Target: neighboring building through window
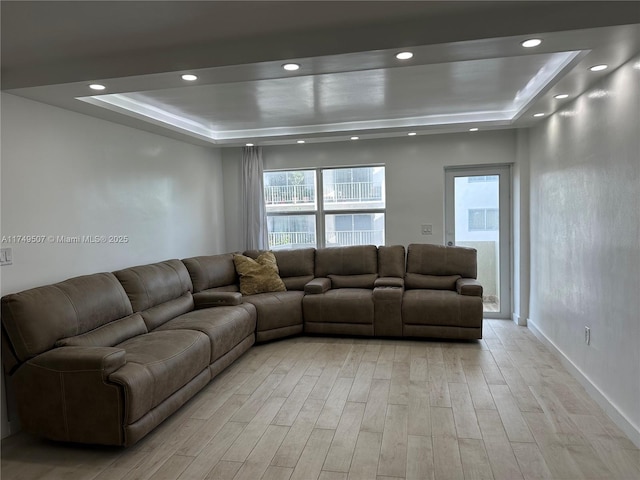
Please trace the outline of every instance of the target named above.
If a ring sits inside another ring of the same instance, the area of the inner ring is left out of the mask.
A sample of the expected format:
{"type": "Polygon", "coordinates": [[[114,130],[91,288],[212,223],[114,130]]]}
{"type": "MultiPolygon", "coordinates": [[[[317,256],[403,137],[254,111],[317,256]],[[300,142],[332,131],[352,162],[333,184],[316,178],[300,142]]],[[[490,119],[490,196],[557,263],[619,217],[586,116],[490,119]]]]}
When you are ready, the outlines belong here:
{"type": "Polygon", "coordinates": [[[269,235],[269,245],[271,249],[359,245],[383,245],[385,234],[385,168],[380,166],[345,168],[325,168],[310,170],[280,171],[269,171],[264,174],[265,201],[267,210],[269,235]],[[322,190],[321,198],[316,194],[322,190]]]}
{"type": "Polygon", "coordinates": [[[468,209],[468,231],[497,231],[499,226],[499,222],[498,209],[494,208],[489,208],[485,209],[468,209]]]}

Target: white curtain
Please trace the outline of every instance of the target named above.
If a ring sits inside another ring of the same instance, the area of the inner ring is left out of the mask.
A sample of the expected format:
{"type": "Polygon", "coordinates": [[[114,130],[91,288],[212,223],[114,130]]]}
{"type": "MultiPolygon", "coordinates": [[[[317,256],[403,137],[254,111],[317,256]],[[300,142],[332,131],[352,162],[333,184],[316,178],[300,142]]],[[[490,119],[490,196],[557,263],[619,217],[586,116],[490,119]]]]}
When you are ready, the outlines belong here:
{"type": "Polygon", "coordinates": [[[255,147],[243,147],[242,154],[242,168],[243,236],[245,247],[247,249],[268,249],[268,237],[265,202],[264,201],[263,171],[262,148],[253,146],[255,147]]]}

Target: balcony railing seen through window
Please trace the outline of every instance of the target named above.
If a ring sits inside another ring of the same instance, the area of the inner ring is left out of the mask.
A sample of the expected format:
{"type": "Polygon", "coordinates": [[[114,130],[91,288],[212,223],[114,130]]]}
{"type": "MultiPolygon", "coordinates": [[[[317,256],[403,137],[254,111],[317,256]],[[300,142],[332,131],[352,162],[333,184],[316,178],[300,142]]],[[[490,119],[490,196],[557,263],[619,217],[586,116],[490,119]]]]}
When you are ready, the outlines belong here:
{"type": "Polygon", "coordinates": [[[382,185],[370,182],[355,182],[353,183],[335,183],[329,186],[325,185],[324,192],[324,198],[325,204],[330,203],[382,201],[382,185]]]}
{"type": "Polygon", "coordinates": [[[315,200],[315,185],[285,185],[281,186],[265,186],[265,202],[267,206],[290,205],[296,205],[301,203],[314,204],[315,200]]]}
{"type": "Polygon", "coordinates": [[[265,172],[264,193],[268,218],[269,238],[269,245],[271,249],[335,246],[361,245],[365,244],[384,245],[385,194],[384,187],[385,170],[383,166],[336,169],[323,169],[288,171],[265,172]],[[317,191],[322,192],[322,198],[317,195],[317,191]]]}

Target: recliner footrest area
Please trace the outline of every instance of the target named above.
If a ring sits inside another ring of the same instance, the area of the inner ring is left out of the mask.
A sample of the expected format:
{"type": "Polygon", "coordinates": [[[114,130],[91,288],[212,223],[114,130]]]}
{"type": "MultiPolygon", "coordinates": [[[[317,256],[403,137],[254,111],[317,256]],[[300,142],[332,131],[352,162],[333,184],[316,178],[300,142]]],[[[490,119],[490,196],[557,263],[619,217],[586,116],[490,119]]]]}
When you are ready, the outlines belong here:
{"type": "Polygon", "coordinates": [[[323,294],[307,295],[303,298],[303,310],[305,323],[368,324],[373,326],[374,316],[374,306],[372,289],[349,288],[331,289],[323,294]]]}
{"type": "Polygon", "coordinates": [[[482,328],[482,312],[483,306],[481,297],[459,295],[455,291],[441,290],[406,290],[404,294],[402,305],[402,317],[404,325],[452,326],[465,328],[482,328]]]}
{"type": "Polygon", "coordinates": [[[302,303],[304,292],[300,291],[286,291],[284,292],[274,292],[257,294],[243,297],[243,302],[251,304],[255,306],[257,313],[257,321],[256,332],[258,333],[278,329],[285,327],[298,326],[302,327],[303,322],[302,303]]]}

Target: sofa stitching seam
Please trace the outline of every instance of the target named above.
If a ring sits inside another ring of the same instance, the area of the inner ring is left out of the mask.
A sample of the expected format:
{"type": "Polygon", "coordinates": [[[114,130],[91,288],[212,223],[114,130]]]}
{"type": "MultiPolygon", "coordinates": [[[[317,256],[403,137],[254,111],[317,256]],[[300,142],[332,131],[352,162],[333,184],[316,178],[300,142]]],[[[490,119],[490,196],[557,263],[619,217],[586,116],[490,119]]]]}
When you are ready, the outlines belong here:
{"type": "MultiPolygon", "coordinates": [[[[21,327],[20,322],[14,322],[18,334],[21,340],[23,345],[28,346],[30,342],[27,342],[23,334],[21,327]]],[[[10,312],[11,317],[15,318],[11,304],[11,302],[6,302],[5,305],[6,305],[10,312]]],[[[27,347],[27,351],[31,349],[27,347]]],[[[27,355],[29,355],[29,352],[27,352],[27,355]]],[[[5,325],[5,329],[6,331],[6,327],[5,325]]]]}
{"type": "Polygon", "coordinates": [[[70,437],[69,431],[68,418],[66,404],[66,398],[64,380],[64,375],[62,371],[59,374],[60,379],[61,389],[63,416],[66,436],[68,441],[70,437]]]}
{"type": "MultiPolygon", "coordinates": [[[[138,272],[132,269],[131,272],[137,277],[141,284],[147,297],[147,304],[151,304],[151,298],[145,283],[142,278],[138,273],[138,272]]],[[[146,310],[152,307],[146,307],[148,308],[144,310],[146,310]]]]}
{"type": "Polygon", "coordinates": [[[119,290],[120,296],[122,300],[125,311],[130,311],[127,307],[127,301],[130,308],[131,306],[131,312],[126,314],[126,316],[133,314],[133,309],[129,298],[124,288],[115,275],[113,273],[105,275],[114,285],[119,290]]]}
{"type": "Polygon", "coordinates": [[[75,335],[77,335],[80,329],[79,328],[79,315],[75,305],[68,294],[61,288],[57,285],[53,285],[53,287],[61,292],[67,299],[71,305],[75,313],[76,317],[75,327],[76,329],[75,335]]]}
{"type": "MultiPolygon", "coordinates": [[[[183,285],[182,279],[180,273],[172,263],[168,263],[172,261],[168,261],[167,264],[174,272],[177,276],[181,286],[183,285]]],[[[190,291],[187,287],[187,292],[192,292],[193,288],[193,285],[191,285],[191,289],[190,291]]],[[[189,276],[189,280],[192,284],[190,277],[189,276]]]]}
{"type": "MultiPolygon", "coordinates": [[[[182,351],[177,352],[169,357],[163,359],[148,363],[139,363],[132,359],[131,363],[135,363],[144,367],[148,365],[156,365],[162,363],[172,359],[180,355],[193,347],[198,341],[199,335],[193,342],[181,350],[182,351]]],[[[189,329],[178,329],[181,330],[191,330],[189,329]]],[[[197,331],[199,333],[206,335],[202,332],[197,331]]],[[[162,330],[165,331],[172,331],[170,330],[162,330]]]]}
{"type": "MultiPolygon", "coordinates": [[[[102,379],[102,384],[107,387],[116,388],[116,394],[118,398],[117,402],[117,409],[118,419],[124,419],[122,413],[120,397],[117,384],[113,383],[109,383],[105,381],[104,375],[102,379]]],[[[121,444],[123,442],[123,432],[124,428],[118,428],[118,438],[121,444]]]]}
{"type": "MultiPolygon", "coordinates": [[[[202,271],[206,272],[207,287],[204,290],[208,289],[210,284],[212,283],[211,278],[207,269],[205,269],[201,262],[199,258],[194,258],[194,259],[198,266],[202,271]]],[[[195,292],[196,288],[193,284],[193,280],[192,278],[192,283],[194,292],[197,293],[197,292],[195,292]]],[[[199,290],[197,291],[201,291],[203,290],[199,290]]]]}

